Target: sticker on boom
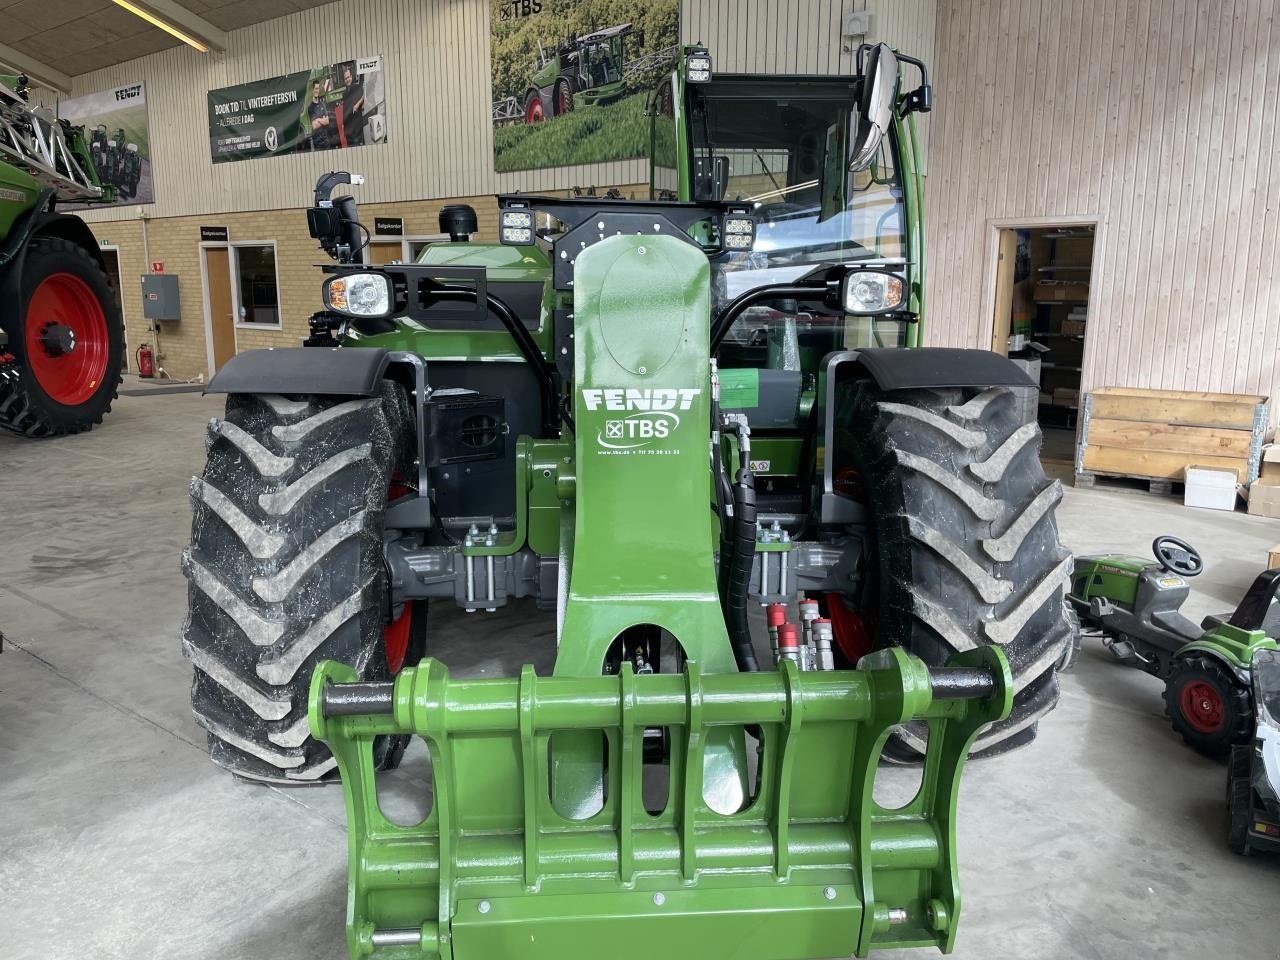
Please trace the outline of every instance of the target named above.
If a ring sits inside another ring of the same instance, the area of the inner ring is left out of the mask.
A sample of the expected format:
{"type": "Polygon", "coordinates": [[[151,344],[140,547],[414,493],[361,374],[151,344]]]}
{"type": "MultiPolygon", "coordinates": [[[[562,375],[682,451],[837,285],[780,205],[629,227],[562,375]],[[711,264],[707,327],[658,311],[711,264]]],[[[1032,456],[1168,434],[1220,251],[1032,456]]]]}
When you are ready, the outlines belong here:
{"type": "Polygon", "coordinates": [[[679,411],[689,411],[702,388],[584,388],[581,393],[586,410],[627,414],[606,419],[597,433],[598,453],[616,455],[631,454],[675,455],[680,451],[659,442],[670,439],[681,423],[679,411]]]}

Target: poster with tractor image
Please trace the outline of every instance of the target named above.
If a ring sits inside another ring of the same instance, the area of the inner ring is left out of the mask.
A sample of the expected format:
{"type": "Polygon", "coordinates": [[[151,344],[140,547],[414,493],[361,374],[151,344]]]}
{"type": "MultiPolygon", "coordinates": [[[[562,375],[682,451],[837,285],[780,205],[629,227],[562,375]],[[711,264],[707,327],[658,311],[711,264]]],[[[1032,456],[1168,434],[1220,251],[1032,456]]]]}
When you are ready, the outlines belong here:
{"type": "Polygon", "coordinates": [[[288,74],[209,91],[207,96],[208,128],[212,161],[217,163],[379,144],[387,141],[385,84],[382,58],[375,56],[345,60],[288,74]]]}
{"type": "MultiPolygon", "coordinates": [[[[84,136],[100,180],[115,186],[117,198],[113,204],[142,204],[155,202],[149,142],[149,127],[145,85],[140,81],[60,102],[58,117],[84,128],[84,136]]],[[[63,210],[85,209],[87,204],[59,204],[63,210]]]]}
{"type": "Polygon", "coordinates": [[[679,0],[674,0],[491,0],[491,50],[495,171],[506,172],[641,158],[649,153],[651,124],[647,111],[656,87],[674,62],[679,41],[679,0]]]}

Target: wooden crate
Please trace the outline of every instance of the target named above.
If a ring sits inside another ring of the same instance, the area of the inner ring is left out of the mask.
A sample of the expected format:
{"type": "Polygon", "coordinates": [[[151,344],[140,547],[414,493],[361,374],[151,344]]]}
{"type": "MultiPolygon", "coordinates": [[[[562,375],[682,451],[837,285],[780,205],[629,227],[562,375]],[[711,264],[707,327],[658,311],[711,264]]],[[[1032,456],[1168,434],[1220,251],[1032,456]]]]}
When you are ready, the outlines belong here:
{"type": "Polygon", "coordinates": [[[1082,406],[1076,462],[1077,475],[1105,475],[1180,482],[1188,465],[1235,469],[1240,483],[1251,483],[1258,475],[1262,446],[1268,423],[1268,399],[1262,396],[1117,387],[1107,387],[1088,393],[1082,406]]]}

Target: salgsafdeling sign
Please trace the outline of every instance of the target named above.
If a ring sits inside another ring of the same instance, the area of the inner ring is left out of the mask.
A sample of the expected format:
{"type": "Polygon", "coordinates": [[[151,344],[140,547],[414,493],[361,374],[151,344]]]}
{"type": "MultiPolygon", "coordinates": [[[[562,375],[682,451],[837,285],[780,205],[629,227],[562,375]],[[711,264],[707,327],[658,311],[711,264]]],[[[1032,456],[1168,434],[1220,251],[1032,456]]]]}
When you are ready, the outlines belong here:
{"type": "Polygon", "coordinates": [[[385,86],[382,57],[349,60],[286,75],[210,91],[207,96],[208,120],[211,155],[214,163],[343,148],[386,142],[385,86]]]}

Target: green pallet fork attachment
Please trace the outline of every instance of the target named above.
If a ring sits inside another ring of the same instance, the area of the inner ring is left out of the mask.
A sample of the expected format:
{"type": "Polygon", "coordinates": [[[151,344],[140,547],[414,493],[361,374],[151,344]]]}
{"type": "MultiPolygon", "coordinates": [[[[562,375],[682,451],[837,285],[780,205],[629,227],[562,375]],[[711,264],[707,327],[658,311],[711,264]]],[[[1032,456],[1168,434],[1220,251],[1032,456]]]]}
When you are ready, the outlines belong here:
{"type": "Polygon", "coordinates": [[[626,663],[619,675],[590,678],[537,677],[530,666],[516,679],[453,679],[437,660],[404,670],[392,683],[358,683],[351,668],[325,661],[313,675],[309,707],[311,732],[331,747],[344,783],[349,830],[348,946],[352,957],[558,960],[604,946],[620,960],[649,960],[655,956],[753,959],[864,956],[873,948],[933,944],[947,952],[954,942],[959,905],[954,824],[959,775],[970,744],[981,728],[1008,715],[1014,694],[1008,665],[999,649],[986,646],[955,657],[946,669],[933,670],[896,648],[873,654],[855,671],[800,673],[787,661],[778,672],[703,674],[691,660],[683,674],[635,675],[626,663]],[[392,824],[379,808],[371,745],[380,734],[411,734],[425,739],[432,762],[432,810],[416,827],[392,824]],[[556,809],[550,770],[551,737],[564,731],[595,735],[605,742],[605,806],[586,820],[571,820],[556,809]],[[759,730],[761,747],[748,804],[736,814],[715,813],[704,798],[705,745],[716,730],[759,730]],[[880,751],[894,726],[911,718],[929,722],[929,745],[919,792],[899,810],[885,809],[872,796],[880,751]],[[642,745],[646,730],[665,730],[670,746],[668,799],[655,814],[645,807],[642,745]]]}

